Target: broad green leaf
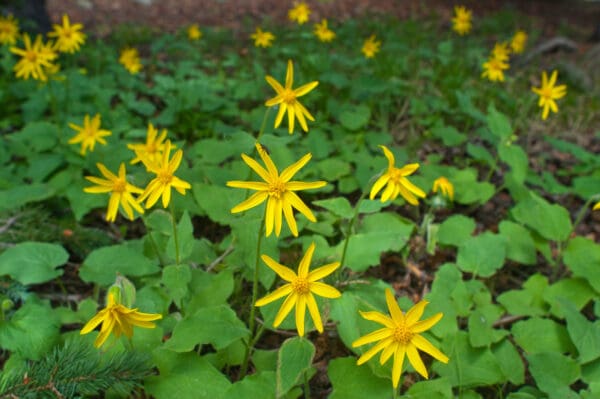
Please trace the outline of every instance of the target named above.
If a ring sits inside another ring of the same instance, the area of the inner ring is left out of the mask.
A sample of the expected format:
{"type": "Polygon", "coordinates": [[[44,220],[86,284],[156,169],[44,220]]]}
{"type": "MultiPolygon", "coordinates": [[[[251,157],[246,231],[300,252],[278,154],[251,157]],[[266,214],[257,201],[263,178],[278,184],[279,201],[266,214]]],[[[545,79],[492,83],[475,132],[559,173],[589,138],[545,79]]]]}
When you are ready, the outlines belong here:
{"type": "Polygon", "coordinates": [[[521,147],[515,144],[509,145],[500,144],[498,148],[498,155],[501,160],[510,166],[513,179],[517,183],[524,183],[527,174],[529,161],[526,153],[521,147]]]}
{"type": "Polygon", "coordinates": [[[590,301],[597,297],[597,295],[593,289],[584,278],[563,278],[545,289],[543,297],[545,301],[551,305],[550,313],[560,318],[565,318],[564,310],[559,302],[562,300],[568,300],[579,310],[583,309],[590,301]]]}
{"type": "Polygon", "coordinates": [[[488,182],[481,182],[477,181],[477,172],[473,169],[466,169],[454,174],[451,178],[455,188],[455,202],[466,205],[470,204],[487,202],[494,194],[495,190],[495,186],[488,182]]]}
{"type": "Polygon", "coordinates": [[[295,337],[286,340],[280,347],[277,361],[276,380],[276,397],[281,397],[293,387],[302,381],[304,374],[309,372],[311,367],[315,351],[315,346],[308,339],[300,337],[295,337]]]}
{"type": "Polygon", "coordinates": [[[240,381],[235,382],[224,394],[224,398],[250,399],[265,398],[276,398],[276,394],[275,390],[276,384],[276,376],[274,371],[261,371],[247,376],[240,381]]]}
{"type": "Polygon", "coordinates": [[[501,370],[508,380],[513,384],[518,386],[524,383],[525,377],[525,367],[518,351],[509,339],[504,339],[500,342],[492,347],[492,351],[497,360],[501,370]]]}
{"type": "Polygon", "coordinates": [[[173,232],[172,219],[170,213],[162,209],[155,209],[144,217],[143,220],[146,227],[160,233],[164,235],[170,236],[173,232]]]}
{"type": "Polygon", "coordinates": [[[470,343],[474,347],[489,347],[492,343],[496,342],[502,338],[502,336],[509,333],[503,330],[498,330],[493,328],[493,323],[502,315],[502,311],[499,306],[488,304],[486,305],[477,307],[470,313],[468,320],[468,330],[470,343]]]}
{"type": "Polygon", "coordinates": [[[590,386],[590,389],[597,393],[600,393],[600,359],[596,360],[586,364],[581,367],[582,374],[581,379],[590,386]]]}
{"type": "Polygon", "coordinates": [[[365,392],[368,392],[369,399],[389,399],[391,394],[391,385],[390,381],[375,376],[367,365],[356,366],[356,358],[352,357],[346,357],[344,358],[336,358],[330,361],[328,367],[328,375],[333,388],[331,393],[329,399],[365,399],[365,392]]]}
{"type": "Polygon", "coordinates": [[[560,300],[561,305],[567,322],[567,331],[579,354],[578,362],[581,364],[590,362],[600,357],[600,321],[590,321],[580,313],[576,306],[567,300],[560,300]]]}
{"type": "Polygon", "coordinates": [[[162,283],[166,288],[169,295],[178,307],[181,307],[181,300],[188,294],[189,290],[188,285],[192,278],[192,274],[189,265],[183,264],[185,265],[168,265],[163,268],[162,277],[162,283]]]}
{"type": "Polygon", "coordinates": [[[600,263],[600,245],[584,237],[574,237],[569,243],[565,250],[563,259],[568,268],[572,271],[573,275],[584,279],[595,289],[597,293],[600,293],[600,273],[598,267],[600,263]]]}
{"type": "MultiPolygon", "coordinates": [[[[231,213],[231,209],[240,203],[245,199],[245,190],[234,188],[217,186],[217,185],[194,182],[192,189],[195,199],[202,210],[206,212],[210,219],[221,224],[228,224],[233,220],[235,220],[238,216],[231,213]]],[[[243,178],[239,180],[245,180],[243,178]]],[[[264,205],[260,205],[262,208],[264,205]]]]}
{"type": "Polygon", "coordinates": [[[217,349],[222,349],[234,341],[241,338],[248,338],[249,332],[244,324],[230,307],[226,305],[220,305],[201,308],[190,316],[182,320],[175,326],[171,338],[165,343],[164,348],[177,352],[186,352],[191,351],[197,344],[211,344],[217,349]]]}
{"type": "Polygon", "coordinates": [[[460,214],[449,216],[440,226],[437,234],[438,240],[441,244],[448,245],[459,246],[469,239],[475,229],[476,225],[473,219],[460,214]]]}
{"type": "Polygon", "coordinates": [[[234,280],[232,270],[224,270],[218,273],[210,273],[200,269],[194,269],[192,272],[192,278],[189,284],[191,299],[186,309],[192,312],[202,307],[225,304],[232,293],[234,288],[234,280]]]}
{"type": "Polygon", "coordinates": [[[63,270],[57,268],[67,262],[69,255],[62,246],[55,244],[36,242],[23,242],[7,249],[0,255],[0,275],[8,275],[15,280],[25,285],[42,283],[53,279],[63,274],[63,270]]]}
{"type": "Polygon", "coordinates": [[[99,248],[91,252],[85,260],[79,271],[79,276],[83,281],[96,283],[105,286],[112,284],[118,274],[129,276],[141,276],[155,273],[159,271],[157,260],[152,260],[144,256],[141,251],[137,251],[126,244],[122,244],[99,248]]]}
{"type": "Polygon", "coordinates": [[[495,166],[496,162],[493,155],[483,146],[477,145],[471,143],[467,143],[467,153],[474,159],[478,161],[483,161],[490,166],[495,166]]]}
{"type": "Polygon", "coordinates": [[[474,237],[470,237],[459,246],[456,262],[460,269],[478,276],[485,277],[490,277],[499,269],[503,266],[506,254],[506,240],[503,236],[492,234],[489,231],[474,237]]]}
{"type": "Polygon", "coordinates": [[[519,263],[529,265],[533,265],[537,261],[535,243],[529,231],[520,225],[511,221],[503,220],[499,225],[499,233],[506,238],[507,243],[506,252],[507,258],[519,263]]]}
{"type": "Polygon", "coordinates": [[[488,112],[486,120],[487,120],[487,125],[493,135],[497,137],[501,141],[508,139],[512,135],[513,131],[507,116],[497,110],[493,104],[489,104],[487,112],[488,112]]]}
{"type": "Polygon", "coordinates": [[[572,226],[569,213],[564,207],[556,204],[550,204],[544,199],[534,194],[533,193],[529,199],[519,202],[510,212],[517,221],[533,229],[543,237],[549,240],[556,241],[565,241],[569,236],[571,232],[572,226]]]}
{"type": "MultiPolygon", "coordinates": [[[[39,153],[50,150],[56,147],[60,135],[58,127],[54,124],[43,121],[27,123],[21,131],[11,134],[10,138],[14,145],[18,143],[26,146],[27,150],[39,153]]],[[[29,155],[32,153],[28,152],[22,155],[29,155]]]]}
{"type": "Polygon", "coordinates": [[[497,301],[504,306],[509,314],[514,315],[539,316],[545,315],[548,311],[548,307],[544,300],[543,296],[548,283],[547,278],[539,274],[533,274],[523,285],[523,290],[513,290],[505,291],[497,297],[497,301]]]}
{"type": "Polygon", "coordinates": [[[330,198],[322,200],[313,201],[313,205],[316,205],[324,208],[336,215],[342,218],[347,219],[351,219],[354,214],[354,210],[349,201],[344,197],[337,197],[335,198],[330,198]]]}
{"type": "Polygon", "coordinates": [[[43,183],[32,183],[34,184],[20,185],[4,190],[0,190],[0,198],[3,198],[0,202],[0,210],[9,210],[21,207],[28,203],[41,201],[51,197],[55,194],[55,190],[47,184],[43,183]]]}
{"type": "Polygon", "coordinates": [[[449,381],[445,378],[436,378],[429,380],[419,381],[410,386],[406,394],[410,399],[449,399],[454,398],[452,391],[452,387],[449,381]]]}
{"type": "Polygon", "coordinates": [[[370,108],[365,105],[357,105],[355,106],[351,105],[346,107],[339,115],[339,119],[342,126],[350,130],[357,130],[366,126],[368,123],[371,116],[371,112],[370,108]]]}
{"type": "MultiPolygon", "coordinates": [[[[194,240],[192,223],[189,214],[186,209],[177,225],[177,240],[179,255],[179,259],[180,263],[183,259],[188,259],[192,252],[195,244],[194,240]]],[[[166,253],[171,259],[176,260],[176,256],[177,252],[175,242],[175,238],[172,234],[166,247],[166,253]]]]}
{"type": "Polygon", "coordinates": [[[461,133],[455,128],[451,126],[438,125],[431,127],[431,135],[441,140],[445,146],[456,146],[463,143],[467,138],[466,134],[461,133]]]}
{"type": "Polygon", "coordinates": [[[336,181],[343,177],[351,174],[352,170],[350,164],[347,162],[338,158],[332,158],[334,157],[322,160],[315,164],[318,172],[319,179],[324,180],[329,182],[336,181]]]}
{"type": "Polygon", "coordinates": [[[571,350],[572,345],[565,327],[552,320],[535,317],[530,319],[519,321],[512,326],[511,333],[513,334],[515,341],[526,353],[531,354],[555,351],[553,352],[563,353],[571,350]]]}
{"type": "Polygon", "coordinates": [[[580,367],[574,360],[559,353],[547,351],[542,353],[530,354],[526,356],[529,366],[529,370],[541,391],[548,394],[550,399],[576,399],[579,397],[568,387],[579,379],[581,372],[580,367]]]}

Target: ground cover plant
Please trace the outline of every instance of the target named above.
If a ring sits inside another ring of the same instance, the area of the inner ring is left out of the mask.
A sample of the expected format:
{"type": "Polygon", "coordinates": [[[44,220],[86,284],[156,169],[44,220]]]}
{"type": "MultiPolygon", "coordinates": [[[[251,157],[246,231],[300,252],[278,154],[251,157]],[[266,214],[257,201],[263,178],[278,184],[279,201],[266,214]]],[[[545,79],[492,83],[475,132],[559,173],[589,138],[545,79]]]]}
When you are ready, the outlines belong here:
{"type": "Polygon", "coordinates": [[[481,18],[457,4],[453,18],[315,20],[307,3],[292,3],[287,21],[254,21],[241,32],[191,25],[171,34],[124,26],[102,41],[65,15],[45,37],[24,31],[11,15],[0,18],[0,200],[0,398],[35,397],[275,398],[600,398],[600,247],[594,227],[600,202],[600,162],[597,155],[599,90],[589,83],[599,79],[593,61],[532,50],[544,39],[533,20],[511,11],[481,18]]]}

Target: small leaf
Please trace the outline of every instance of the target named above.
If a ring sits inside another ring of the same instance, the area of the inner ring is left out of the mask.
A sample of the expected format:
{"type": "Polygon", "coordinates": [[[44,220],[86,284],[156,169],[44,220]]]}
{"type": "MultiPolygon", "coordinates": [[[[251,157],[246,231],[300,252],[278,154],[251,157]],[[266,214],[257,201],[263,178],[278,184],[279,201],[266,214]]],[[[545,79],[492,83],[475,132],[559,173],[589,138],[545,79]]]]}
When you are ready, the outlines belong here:
{"type": "Polygon", "coordinates": [[[498,361],[500,368],[508,380],[513,384],[518,386],[524,383],[525,375],[525,367],[518,351],[509,339],[505,339],[492,347],[492,352],[498,361]]]}
{"type": "Polygon", "coordinates": [[[438,231],[438,239],[441,244],[448,245],[459,246],[470,238],[476,226],[475,221],[471,218],[459,214],[457,215],[452,215],[441,224],[438,231]]]}
{"type": "Polygon", "coordinates": [[[516,223],[505,220],[499,223],[499,233],[506,238],[507,246],[506,255],[508,259],[527,265],[533,265],[537,261],[535,243],[530,233],[527,229],[516,223]]]}
{"type": "Polygon", "coordinates": [[[345,358],[336,358],[330,361],[328,367],[328,375],[333,388],[331,393],[329,399],[365,399],[365,392],[368,392],[369,399],[389,399],[391,386],[390,381],[375,376],[367,365],[357,366],[355,357],[347,357],[345,358]]]}
{"type": "Polygon", "coordinates": [[[565,327],[549,319],[544,319],[536,317],[530,319],[517,322],[512,327],[511,331],[517,344],[527,353],[531,354],[535,353],[552,352],[564,353],[569,351],[572,347],[572,345],[565,327]]]}
{"type": "Polygon", "coordinates": [[[347,129],[352,130],[357,130],[364,127],[368,124],[371,114],[370,108],[364,105],[358,105],[354,106],[347,106],[339,115],[341,125],[347,129]]]}
{"type": "Polygon", "coordinates": [[[281,397],[302,380],[302,376],[310,370],[315,352],[315,346],[308,340],[301,337],[294,337],[287,340],[280,346],[277,364],[276,379],[276,397],[281,397]]]}
{"type": "Polygon", "coordinates": [[[534,194],[533,193],[529,199],[520,202],[510,211],[515,219],[521,223],[526,225],[534,230],[546,239],[554,241],[565,241],[570,235],[572,228],[569,212],[563,207],[559,205],[549,203],[544,199],[534,194]]]}
{"type": "Polygon", "coordinates": [[[513,130],[507,117],[507,116],[497,110],[492,103],[488,108],[488,114],[486,119],[488,127],[494,136],[503,141],[512,136],[513,130]]]}
{"type": "Polygon", "coordinates": [[[499,269],[503,266],[506,254],[506,239],[502,236],[493,234],[489,232],[482,233],[484,234],[468,238],[459,248],[456,262],[461,270],[483,277],[490,277],[499,269]]]}
{"type": "Polygon", "coordinates": [[[584,237],[576,237],[570,240],[563,257],[564,262],[572,272],[574,276],[580,277],[584,279],[598,292],[600,292],[600,274],[598,271],[598,266],[600,263],[600,245],[584,237]]]}
{"type": "Polygon", "coordinates": [[[53,279],[63,274],[63,269],[56,269],[67,262],[69,256],[67,252],[62,246],[54,244],[35,242],[23,242],[7,249],[0,256],[0,275],[6,274],[10,275],[13,279],[25,285],[42,283],[53,279]]]}
{"type": "Polygon", "coordinates": [[[559,353],[547,351],[542,353],[532,354],[526,356],[529,363],[529,370],[541,391],[548,394],[551,399],[574,399],[579,397],[568,387],[579,379],[581,372],[580,367],[574,360],[559,353]]]}
{"type": "Polygon", "coordinates": [[[189,265],[171,265],[163,267],[162,282],[165,286],[170,296],[178,307],[181,307],[181,300],[187,295],[189,290],[188,285],[192,278],[191,271],[189,265]]]}
{"type": "Polygon", "coordinates": [[[343,218],[347,219],[351,219],[353,217],[354,211],[349,201],[344,197],[338,197],[334,198],[330,198],[322,200],[313,201],[313,204],[324,208],[336,215],[343,218]]]}
{"type": "Polygon", "coordinates": [[[600,357],[600,321],[591,322],[584,317],[572,303],[566,300],[562,300],[561,305],[564,311],[567,324],[567,330],[579,354],[579,363],[587,363],[600,357]]]}

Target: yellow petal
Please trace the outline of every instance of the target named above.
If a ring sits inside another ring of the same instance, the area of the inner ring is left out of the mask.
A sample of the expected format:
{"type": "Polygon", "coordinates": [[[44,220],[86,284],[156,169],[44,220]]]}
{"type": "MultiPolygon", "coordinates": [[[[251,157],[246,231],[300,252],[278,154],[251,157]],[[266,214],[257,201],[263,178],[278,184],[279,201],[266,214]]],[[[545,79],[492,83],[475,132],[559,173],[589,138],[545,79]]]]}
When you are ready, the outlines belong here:
{"type": "Polygon", "coordinates": [[[382,313],[375,311],[365,312],[359,311],[360,315],[367,320],[376,322],[385,326],[392,329],[396,326],[392,318],[382,313]]]}
{"type": "Polygon", "coordinates": [[[335,288],[327,284],[320,282],[310,282],[310,289],[313,293],[322,297],[331,298],[337,298],[341,296],[341,293],[335,288]]]}
{"type": "Polygon", "coordinates": [[[305,278],[308,276],[308,272],[310,267],[310,265],[315,248],[315,244],[313,241],[309,246],[309,247],[305,253],[299,264],[298,271],[298,277],[301,278],[305,278]]]}
{"type": "Polygon", "coordinates": [[[418,301],[418,303],[408,310],[405,316],[406,320],[405,321],[406,325],[410,327],[414,324],[420,319],[423,314],[424,310],[426,306],[429,302],[425,300],[418,301]]]}
{"type": "Polygon", "coordinates": [[[289,295],[292,291],[292,284],[286,284],[276,289],[276,290],[271,293],[264,296],[256,301],[255,306],[260,307],[272,302],[284,296],[289,295]]]}
{"type": "MultiPolygon", "coordinates": [[[[297,172],[309,162],[312,156],[312,153],[308,153],[299,160],[282,171],[280,178],[282,181],[287,183],[297,172]]],[[[286,187],[287,189],[287,184],[286,187]]]]}
{"type": "Polygon", "coordinates": [[[393,354],[395,354],[399,344],[397,342],[393,342],[393,343],[387,346],[383,351],[380,358],[380,364],[382,365],[386,363],[393,354]]]}
{"type": "Polygon", "coordinates": [[[308,307],[310,314],[316,329],[321,333],[323,332],[323,326],[322,321],[318,307],[315,299],[313,295],[308,294],[306,299],[306,303],[308,307]]]}
{"type": "Polygon", "coordinates": [[[386,288],[385,290],[386,302],[391,316],[394,321],[398,324],[404,323],[404,316],[390,288],[386,288]]]}
{"type": "Polygon", "coordinates": [[[295,321],[298,333],[300,337],[304,336],[305,330],[305,323],[306,301],[306,294],[300,294],[297,299],[295,309],[295,321]]]}
{"type": "MultiPolygon", "coordinates": [[[[385,348],[389,345],[393,343],[393,339],[391,337],[381,341],[366,352],[357,360],[357,365],[360,365],[366,362],[372,358],[372,357],[385,348]]],[[[353,347],[355,347],[354,344],[353,347]]]]}
{"type": "Polygon", "coordinates": [[[395,163],[395,159],[393,154],[386,146],[382,145],[378,146],[383,150],[384,154],[388,161],[388,167],[389,169],[393,168],[395,163]]]}
{"type": "Polygon", "coordinates": [[[286,76],[285,87],[290,90],[293,84],[293,65],[291,60],[288,60],[286,74],[286,76]]]}
{"type": "Polygon", "coordinates": [[[263,202],[268,198],[268,192],[264,191],[260,191],[255,193],[247,199],[242,202],[231,209],[231,213],[236,213],[245,211],[259,205],[263,202]]]}
{"type": "Polygon", "coordinates": [[[417,334],[412,337],[411,342],[413,344],[419,349],[430,355],[439,361],[443,363],[448,363],[449,358],[434,346],[426,339],[420,335],[417,334]]]}
{"type": "Polygon", "coordinates": [[[428,377],[428,373],[426,368],[418,352],[416,347],[412,344],[408,343],[406,350],[406,353],[410,363],[417,372],[427,379],[428,377]]]}
{"type": "Polygon", "coordinates": [[[83,335],[88,333],[95,329],[98,325],[104,321],[107,312],[103,310],[104,311],[101,311],[97,314],[85,324],[83,328],[81,329],[80,334],[83,335]]]}
{"type": "MultiPolygon", "coordinates": [[[[268,197],[267,202],[265,213],[265,225],[266,227],[265,231],[265,235],[268,236],[273,232],[275,217],[276,208],[275,206],[277,200],[273,197],[268,197]]],[[[279,234],[276,230],[276,235],[279,236],[279,234]]]]}
{"type": "Polygon", "coordinates": [[[409,324],[411,332],[417,334],[428,330],[436,324],[443,317],[443,313],[438,313],[433,316],[424,320],[420,321],[416,323],[411,326],[409,324]]]}
{"type": "Polygon", "coordinates": [[[298,237],[298,231],[297,224],[294,217],[292,208],[290,204],[284,201],[282,205],[284,215],[287,223],[294,237],[298,237]]]}
{"type": "Polygon", "coordinates": [[[284,194],[284,201],[289,203],[309,220],[312,222],[316,222],[316,219],[312,212],[293,191],[286,191],[284,194]]]}
{"type": "Polygon", "coordinates": [[[300,97],[308,93],[318,86],[319,82],[318,81],[314,81],[303,85],[293,91],[296,97],[300,97]]]}
{"type": "Polygon", "coordinates": [[[289,268],[285,266],[278,263],[267,255],[261,255],[261,258],[269,268],[270,268],[284,280],[288,282],[294,281],[297,277],[296,273],[289,268]]]}
{"type": "Polygon", "coordinates": [[[373,200],[379,191],[386,185],[390,178],[390,174],[389,173],[385,173],[381,177],[380,176],[374,184],[370,192],[370,199],[373,200]]]}
{"type": "Polygon", "coordinates": [[[290,312],[293,308],[297,300],[298,296],[295,292],[292,292],[285,300],[278,312],[275,318],[273,326],[277,328],[290,312]]]}
{"type": "Polygon", "coordinates": [[[355,348],[367,344],[378,341],[384,340],[391,337],[393,332],[391,328],[383,328],[378,330],[377,330],[366,335],[356,340],[352,343],[352,347],[355,348]]]}
{"type": "Polygon", "coordinates": [[[392,380],[394,389],[397,389],[402,371],[404,358],[407,351],[406,345],[401,345],[399,344],[396,349],[394,356],[393,368],[392,373],[392,380]]]}
{"type": "Polygon", "coordinates": [[[267,191],[269,187],[267,183],[261,182],[236,181],[229,181],[225,184],[229,187],[248,189],[260,191],[267,191]]]}
{"type": "Polygon", "coordinates": [[[261,166],[258,162],[244,154],[242,154],[242,158],[247,165],[253,170],[265,181],[270,181],[271,177],[271,176],[268,171],[261,166]]]}
{"type": "Polygon", "coordinates": [[[339,262],[333,262],[335,263],[328,264],[320,267],[314,270],[309,273],[307,278],[309,282],[315,282],[329,275],[335,271],[342,264],[339,262]]]}
{"type": "Polygon", "coordinates": [[[268,84],[279,94],[283,92],[284,90],[283,86],[276,80],[271,76],[267,75],[265,78],[268,84]]]}

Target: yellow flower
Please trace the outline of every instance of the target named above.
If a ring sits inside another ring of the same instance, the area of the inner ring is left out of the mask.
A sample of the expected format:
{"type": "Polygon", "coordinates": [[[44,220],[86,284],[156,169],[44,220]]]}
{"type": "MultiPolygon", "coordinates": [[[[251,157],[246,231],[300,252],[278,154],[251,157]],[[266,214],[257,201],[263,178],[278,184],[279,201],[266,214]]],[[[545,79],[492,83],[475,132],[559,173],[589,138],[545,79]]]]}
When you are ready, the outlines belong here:
{"type": "Polygon", "coordinates": [[[18,21],[14,19],[13,15],[9,15],[5,17],[0,15],[0,44],[4,45],[8,44],[10,45],[14,45],[19,34],[19,30],[18,21]]]}
{"type": "Polygon", "coordinates": [[[468,10],[463,6],[454,6],[455,15],[452,19],[453,25],[453,30],[462,36],[470,32],[472,26],[471,21],[472,15],[472,11],[468,10]]]}
{"type": "Polygon", "coordinates": [[[252,34],[251,37],[254,41],[255,47],[261,47],[266,48],[271,46],[274,39],[275,41],[275,36],[271,32],[267,31],[263,31],[260,27],[257,27],[255,33],[252,34]]]}
{"type": "Polygon", "coordinates": [[[315,249],[314,241],[310,246],[300,262],[297,274],[289,268],[278,263],[266,255],[260,256],[266,265],[288,282],[271,293],[256,301],[256,306],[261,307],[287,295],[275,318],[273,326],[277,329],[295,305],[295,323],[299,335],[304,337],[305,329],[305,315],[307,306],[316,329],[321,333],[323,332],[323,325],[317,304],[313,294],[327,298],[337,298],[342,295],[337,289],[327,284],[317,281],[333,273],[340,266],[339,262],[328,264],[309,272],[310,263],[315,249]]]}
{"type": "Polygon", "coordinates": [[[124,48],[121,52],[119,59],[119,62],[132,74],[136,74],[142,69],[142,65],[140,61],[138,50],[134,48],[124,48]]]}
{"type": "Polygon", "coordinates": [[[285,88],[270,75],[266,75],[266,80],[271,87],[277,92],[276,96],[266,101],[265,105],[269,107],[279,105],[279,110],[275,120],[275,128],[279,127],[282,121],[284,115],[287,110],[289,134],[293,134],[295,117],[297,118],[303,130],[307,133],[308,129],[306,118],[314,122],[314,118],[309,112],[296,98],[303,96],[313,90],[319,83],[317,80],[306,84],[296,89],[292,89],[293,81],[293,65],[291,60],[288,60],[285,84],[285,88]]]}
{"type": "Polygon", "coordinates": [[[44,68],[52,68],[53,66],[52,62],[56,57],[56,53],[48,48],[42,41],[41,35],[38,35],[33,45],[31,44],[31,40],[28,34],[23,34],[24,45],[24,49],[13,47],[9,48],[11,52],[21,57],[21,58],[14,67],[15,74],[17,78],[22,78],[27,80],[31,77],[36,80],[45,81],[48,79],[44,68]]]}
{"type": "Polygon", "coordinates": [[[161,314],[156,314],[138,312],[137,308],[131,309],[124,306],[116,301],[113,294],[109,293],[106,307],[85,324],[80,333],[81,335],[89,333],[102,323],[101,329],[94,343],[97,348],[104,344],[111,332],[118,338],[123,334],[129,338],[133,337],[133,326],[137,326],[145,328],[155,328],[153,321],[163,318],[161,314]]]}
{"type": "Polygon", "coordinates": [[[73,53],[79,50],[81,45],[85,42],[86,36],[81,30],[83,29],[83,25],[79,23],[71,25],[68,17],[65,13],[62,18],[62,25],[53,24],[53,31],[48,33],[48,37],[56,38],[56,42],[55,45],[58,51],[66,53],[73,53]]]}
{"type": "Polygon", "coordinates": [[[364,319],[379,323],[384,327],[360,338],[352,343],[352,348],[379,341],[376,345],[371,348],[358,359],[357,364],[360,365],[366,362],[381,351],[380,364],[386,363],[393,354],[392,382],[395,390],[397,388],[402,370],[405,356],[407,356],[410,363],[416,371],[424,377],[428,379],[428,372],[417,350],[423,351],[445,364],[449,361],[448,357],[431,344],[427,339],[419,334],[433,327],[444,315],[440,312],[427,319],[419,321],[428,302],[423,300],[403,314],[391,290],[386,288],[385,292],[387,305],[390,316],[376,311],[359,312],[364,319]]]}
{"type": "Polygon", "coordinates": [[[523,52],[528,38],[528,36],[525,31],[519,30],[514,35],[512,39],[511,38],[510,46],[512,50],[515,54],[519,54],[523,52]]]}
{"type": "Polygon", "coordinates": [[[296,21],[300,25],[301,25],[308,21],[311,10],[305,2],[295,2],[293,8],[288,11],[288,18],[292,21],[296,21]]]}
{"type": "Polygon", "coordinates": [[[92,119],[86,114],[84,118],[84,123],[82,127],[69,122],[69,127],[78,132],[78,133],[67,142],[70,144],[74,144],[81,143],[81,155],[85,155],[87,150],[94,151],[94,149],[96,142],[106,145],[107,143],[104,137],[112,135],[111,131],[100,129],[101,121],[100,114],[96,114],[92,119]]]}
{"type": "Polygon", "coordinates": [[[592,209],[594,211],[600,209],[600,202],[597,202],[592,209]]]}
{"type": "Polygon", "coordinates": [[[162,156],[165,146],[165,141],[167,134],[167,130],[163,129],[157,138],[158,130],[149,122],[147,130],[146,143],[127,144],[127,147],[135,153],[136,157],[129,162],[132,164],[136,164],[146,159],[148,163],[156,163],[162,156]]]}
{"type": "Polygon", "coordinates": [[[555,113],[559,112],[555,100],[562,98],[566,95],[567,87],[566,85],[555,86],[557,78],[557,71],[554,69],[549,81],[545,71],[542,72],[542,80],[541,87],[532,87],[532,91],[540,96],[538,105],[543,108],[542,117],[543,120],[547,119],[550,110],[555,113]]]}
{"type": "Polygon", "coordinates": [[[171,142],[167,140],[161,157],[155,163],[146,158],[142,158],[142,161],[148,170],[157,176],[149,183],[144,191],[138,199],[138,202],[142,202],[147,198],[145,206],[147,209],[153,206],[162,195],[162,204],[165,209],[169,204],[171,196],[171,188],[175,188],[180,194],[185,195],[185,190],[191,188],[191,184],[173,175],[180,165],[184,153],[181,149],[176,151],[172,159],[169,161],[171,149],[171,142]]]}
{"type": "Polygon", "coordinates": [[[439,188],[440,192],[441,190],[442,195],[448,198],[453,202],[454,194],[454,187],[452,183],[446,178],[442,176],[434,181],[432,191],[437,194],[439,188]]]}
{"type": "Polygon", "coordinates": [[[379,52],[381,44],[381,41],[377,40],[375,35],[371,35],[369,38],[364,41],[363,45],[361,50],[365,57],[368,58],[372,58],[376,55],[375,54],[379,52]]]}
{"type": "Polygon", "coordinates": [[[191,24],[187,29],[187,33],[188,39],[194,41],[198,40],[202,37],[202,33],[197,24],[191,24]]]}
{"type": "Polygon", "coordinates": [[[383,151],[385,156],[388,160],[388,169],[374,184],[370,193],[370,200],[374,199],[377,194],[383,187],[387,185],[381,196],[381,201],[384,202],[396,199],[399,194],[409,203],[413,205],[418,205],[418,201],[417,197],[423,198],[427,195],[422,190],[409,181],[406,177],[414,173],[419,167],[418,163],[407,164],[401,168],[396,168],[394,156],[387,147],[380,145],[383,151]]]}
{"type": "Polygon", "coordinates": [[[334,32],[328,28],[328,23],[327,19],[322,19],[321,23],[316,23],[314,26],[314,33],[318,38],[320,41],[325,42],[330,42],[336,37],[335,32],[334,32]]]}
{"type": "Polygon", "coordinates": [[[503,62],[508,60],[510,55],[510,51],[509,44],[505,42],[500,42],[502,43],[496,43],[492,51],[490,58],[494,58],[503,62]]]}
{"type": "Polygon", "coordinates": [[[262,182],[228,181],[226,186],[254,190],[258,191],[230,211],[234,213],[242,212],[259,205],[267,200],[265,215],[266,236],[270,235],[275,228],[275,233],[278,237],[281,231],[283,214],[293,235],[298,237],[298,231],[293,212],[293,207],[312,222],[316,222],[316,218],[311,211],[294,191],[319,188],[326,185],[325,181],[308,182],[290,181],[293,177],[312,157],[311,153],[306,154],[298,161],[288,167],[280,174],[267,152],[260,144],[256,142],[256,149],[267,168],[266,169],[253,159],[242,153],[243,161],[265,181],[262,182]]]}
{"type": "Polygon", "coordinates": [[[500,59],[491,56],[487,61],[482,64],[484,70],[481,75],[482,78],[487,78],[491,81],[504,81],[504,72],[502,71],[509,69],[509,64],[505,62],[500,59]]]}
{"type": "Polygon", "coordinates": [[[98,185],[84,188],[84,192],[96,194],[103,193],[111,193],[106,216],[106,220],[110,222],[115,222],[118,210],[120,204],[130,220],[134,220],[133,208],[142,215],[144,210],[137,201],[133,198],[132,193],[139,194],[143,192],[143,190],[127,182],[125,165],[122,163],[120,164],[118,176],[115,175],[102,164],[97,162],[97,167],[106,179],[92,176],[86,176],[86,179],[98,185]]]}

